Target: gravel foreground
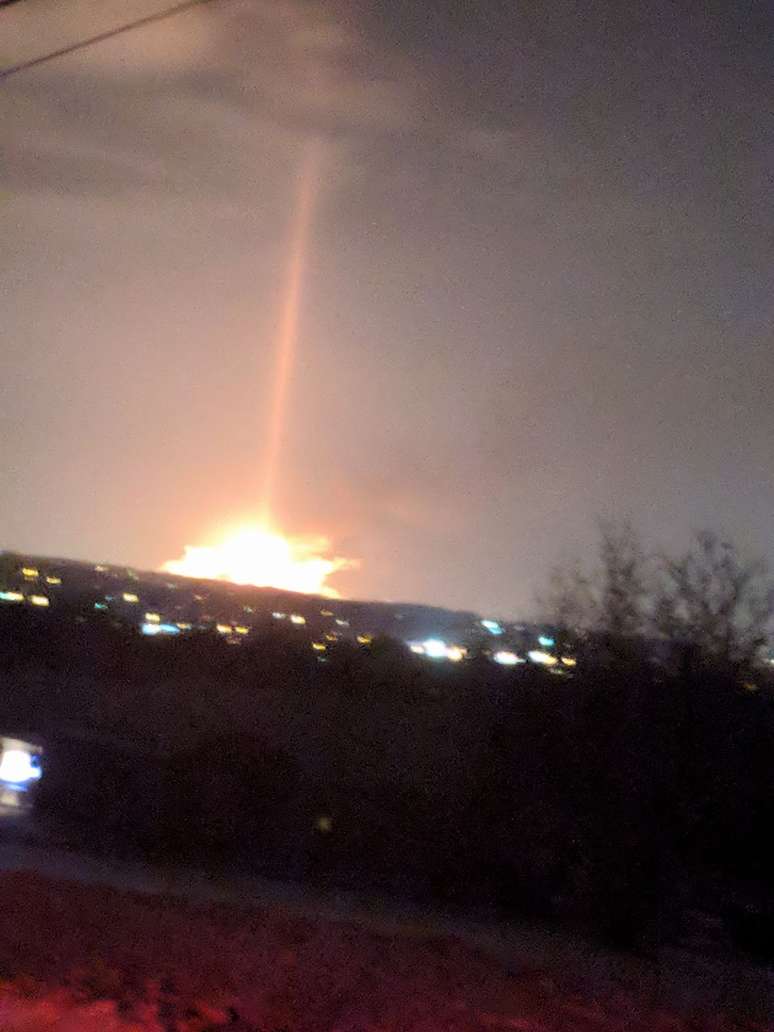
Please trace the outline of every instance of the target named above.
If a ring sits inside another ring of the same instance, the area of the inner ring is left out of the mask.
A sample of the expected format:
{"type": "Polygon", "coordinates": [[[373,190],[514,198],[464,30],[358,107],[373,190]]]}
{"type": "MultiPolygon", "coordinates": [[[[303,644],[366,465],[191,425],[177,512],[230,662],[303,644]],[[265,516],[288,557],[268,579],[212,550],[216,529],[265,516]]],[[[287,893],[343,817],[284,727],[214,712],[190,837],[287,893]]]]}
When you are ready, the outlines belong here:
{"type": "Polygon", "coordinates": [[[629,990],[607,986],[601,991],[574,988],[568,971],[513,963],[506,969],[494,959],[453,937],[384,936],[353,924],[289,915],[280,908],[246,909],[218,903],[201,904],[55,880],[26,872],[0,875],[0,1032],[213,1032],[224,1028],[237,1032],[565,1032],[740,1030],[747,1032],[774,1032],[774,1025],[696,1008],[680,1016],[639,998],[629,990]]]}

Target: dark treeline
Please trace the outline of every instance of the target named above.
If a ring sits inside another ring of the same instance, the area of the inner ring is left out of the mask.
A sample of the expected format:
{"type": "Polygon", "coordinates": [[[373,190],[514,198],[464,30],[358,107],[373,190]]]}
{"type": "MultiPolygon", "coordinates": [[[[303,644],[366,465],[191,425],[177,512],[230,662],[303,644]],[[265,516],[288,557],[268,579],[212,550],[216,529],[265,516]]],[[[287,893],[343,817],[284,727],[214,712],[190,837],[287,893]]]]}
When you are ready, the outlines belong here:
{"type": "Polygon", "coordinates": [[[575,642],[579,663],[572,676],[560,677],[532,666],[506,671],[481,656],[459,664],[432,663],[390,640],[375,640],[367,649],[338,642],[321,663],[307,642],[273,628],[235,647],[210,634],[148,640],[109,619],[7,607],[0,612],[0,720],[5,730],[39,732],[48,744],[47,770],[37,802],[42,811],[86,828],[89,841],[138,850],[164,862],[226,863],[325,885],[368,886],[417,898],[582,923],[628,947],[680,934],[681,913],[695,906],[727,914],[730,931],[750,946],[765,944],[766,907],[774,862],[770,831],[774,817],[774,694],[766,671],[701,660],[688,644],[656,662],[638,640],[591,633],[575,642]],[[739,893],[754,906],[727,909],[739,893]]]}

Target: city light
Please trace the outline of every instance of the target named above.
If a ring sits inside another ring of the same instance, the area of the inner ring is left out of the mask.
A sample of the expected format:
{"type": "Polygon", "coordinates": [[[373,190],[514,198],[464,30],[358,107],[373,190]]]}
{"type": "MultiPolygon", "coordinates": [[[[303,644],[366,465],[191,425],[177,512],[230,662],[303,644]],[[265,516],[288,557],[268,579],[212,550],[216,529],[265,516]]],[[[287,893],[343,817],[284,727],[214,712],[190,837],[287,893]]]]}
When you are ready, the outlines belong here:
{"type": "Polygon", "coordinates": [[[407,642],[408,646],[411,652],[417,655],[423,655],[434,660],[447,660],[453,662],[460,662],[467,656],[467,650],[456,644],[449,645],[441,639],[431,638],[421,642],[407,642]]]}
{"type": "Polygon", "coordinates": [[[447,646],[441,639],[427,639],[423,644],[425,653],[429,658],[436,659],[446,658],[447,652],[447,646]]]}
{"type": "Polygon", "coordinates": [[[32,594],[27,598],[31,605],[39,607],[48,607],[50,603],[49,599],[47,596],[36,594],[32,594]]]}
{"type": "Polygon", "coordinates": [[[539,650],[532,650],[528,652],[529,659],[534,663],[549,666],[555,666],[558,662],[557,658],[549,653],[539,650]]]}
{"type": "Polygon", "coordinates": [[[170,635],[175,635],[180,633],[180,629],[177,625],[165,623],[145,622],[141,626],[141,633],[147,636],[170,635]]]}
{"type": "Polygon", "coordinates": [[[35,579],[39,576],[39,572],[37,568],[31,567],[22,567],[21,572],[25,579],[35,579]]]}
{"type": "Polygon", "coordinates": [[[482,619],[480,622],[482,627],[483,627],[491,634],[495,636],[501,636],[504,632],[502,626],[496,621],[489,619],[482,619]]]}
{"type": "Polygon", "coordinates": [[[501,650],[494,653],[493,658],[494,662],[506,666],[513,666],[527,662],[515,653],[508,650],[501,650]]]}
{"type": "Polygon", "coordinates": [[[21,602],[25,599],[23,593],[16,591],[6,590],[4,591],[0,591],[0,601],[9,602],[21,602]]]}
{"type": "Polygon", "coordinates": [[[540,646],[546,648],[553,647],[555,644],[555,639],[552,637],[544,635],[538,635],[538,642],[540,646]]]}
{"type": "Polygon", "coordinates": [[[139,602],[139,598],[137,594],[129,592],[125,592],[122,594],[122,598],[126,603],[135,604],[139,602]]]}
{"type": "Polygon", "coordinates": [[[13,748],[3,751],[0,761],[0,781],[14,785],[22,785],[30,781],[37,780],[41,777],[41,770],[39,762],[33,754],[23,749],[13,748]]]}
{"type": "Polygon", "coordinates": [[[159,614],[154,612],[145,612],[145,622],[149,623],[153,623],[157,624],[161,622],[161,618],[159,614]]]}
{"type": "Polygon", "coordinates": [[[52,585],[61,585],[62,581],[59,576],[52,575],[48,575],[45,579],[47,584],[52,585]]]}
{"type": "Polygon", "coordinates": [[[577,660],[573,657],[565,656],[561,656],[561,663],[565,666],[571,668],[577,666],[577,660]]]}
{"type": "Polygon", "coordinates": [[[216,544],[209,546],[185,546],[183,558],[167,561],[162,568],[166,572],[194,578],[220,580],[338,598],[338,592],[326,582],[330,576],[353,565],[352,560],[328,556],[330,545],[325,537],[286,537],[276,532],[257,527],[245,527],[216,544]]]}

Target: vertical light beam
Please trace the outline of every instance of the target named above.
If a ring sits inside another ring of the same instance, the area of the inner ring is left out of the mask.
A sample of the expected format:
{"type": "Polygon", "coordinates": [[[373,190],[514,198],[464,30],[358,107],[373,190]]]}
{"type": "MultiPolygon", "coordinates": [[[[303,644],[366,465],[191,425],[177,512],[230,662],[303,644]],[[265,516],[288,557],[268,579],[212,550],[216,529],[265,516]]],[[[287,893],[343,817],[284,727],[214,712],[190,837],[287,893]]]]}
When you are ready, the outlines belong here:
{"type": "Polygon", "coordinates": [[[263,526],[269,526],[276,471],[284,433],[288,393],[296,356],[300,305],[309,241],[310,224],[320,181],[320,158],[321,142],[314,138],[306,146],[299,173],[290,230],[288,262],[277,327],[274,378],[270,403],[261,510],[263,526]]]}

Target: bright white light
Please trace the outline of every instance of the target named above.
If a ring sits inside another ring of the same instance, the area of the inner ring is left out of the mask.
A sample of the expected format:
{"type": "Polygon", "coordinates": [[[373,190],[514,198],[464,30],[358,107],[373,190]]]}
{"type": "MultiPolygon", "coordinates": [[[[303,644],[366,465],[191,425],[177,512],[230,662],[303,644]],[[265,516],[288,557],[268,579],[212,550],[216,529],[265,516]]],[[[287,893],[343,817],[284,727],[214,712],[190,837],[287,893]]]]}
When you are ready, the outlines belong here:
{"type": "Polygon", "coordinates": [[[235,583],[274,587],[286,590],[337,597],[338,593],[326,583],[327,578],[338,571],[353,566],[352,561],[338,557],[326,558],[330,543],[323,537],[288,538],[263,528],[246,527],[214,546],[186,546],[182,558],[166,562],[161,569],[171,573],[202,579],[220,579],[235,583]]]}
{"type": "Polygon", "coordinates": [[[125,592],[122,595],[123,600],[128,603],[134,604],[139,602],[139,597],[135,593],[125,592]]]}
{"type": "Polygon", "coordinates": [[[463,660],[465,656],[465,650],[458,646],[452,645],[447,648],[446,653],[446,658],[452,662],[459,662],[463,660]]]}
{"type": "Polygon", "coordinates": [[[514,652],[506,650],[501,650],[493,654],[493,660],[500,665],[513,666],[526,662],[514,652]]]}
{"type": "Polygon", "coordinates": [[[543,665],[552,666],[556,665],[558,661],[556,657],[550,654],[540,650],[532,650],[528,652],[529,659],[534,663],[543,665]]]}
{"type": "Polygon", "coordinates": [[[276,612],[276,611],[271,614],[274,619],[281,620],[286,618],[287,614],[286,614],[282,612],[276,612]]]}
{"type": "Polygon", "coordinates": [[[0,601],[13,602],[22,602],[25,596],[20,592],[16,591],[0,591],[0,601]]]}
{"type": "Polygon", "coordinates": [[[410,651],[418,655],[425,655],[425,649],[423,645],[416,643],[410,644],[410,651]]]}
{"type": "Polygon", "coordinates": [[[157,624],[161,622],[161,618],[159,614],[154,612],[145,612],[145,621],[149,623],[157,623],[157,624]]]}
{"type": "Polygon", "coordinates": [[[48,607],[50,603],[48,597],[43,595],[31,594],[28,598],[30,603],[35,606],[42,607],[48,607]]]}
{"type": "Polygon", "coordinates": [[[446,658],[447,652],[447,646],[441,639],[428,639],[423,643],[426,656],[436,659],[446,658]]]}
{"type": "Polygon", "coordinates": [[[24,749],[9,749],[4,751],[0,760],[0,781],[12,784],[22,784],[26,782],[39,779],[41,775],[41,770],[38,762],[33,762],[33,755],[24,749]]]}
{"type": "Polygon", "coordinates": [[[566,656],[561,656],[561,662],[564,666],[569,667],[574,667],[577,665],[577,661],[574,657],[566,656]]]}
{"type": "Polygon", "coordinates": [[[542,635],[538,636],[538,643],[543,647],[553,647],[555,644],[555,640],[553,637],[542,635]]]}
{"type": "Polygon", "coordinates": [[[166,623],[144,622],[141,626],[141,633],[146,636],[167,635],[175,635],[180,633],[180,628],[178,625],[166,623]]]}
{"type": "Polygon", "coordinates": [[[503,627],[496,621],[488,619],[482,619],[480,622],[483,627],[493,635],[498,636],[503,634],[503,627]]]}
{"type": "Polygon", "coordinates": [[[303,625],[307,623],[305,617],[299,614],[291,614],[290,619],[292,624],[299,625],[303,625]]]}

